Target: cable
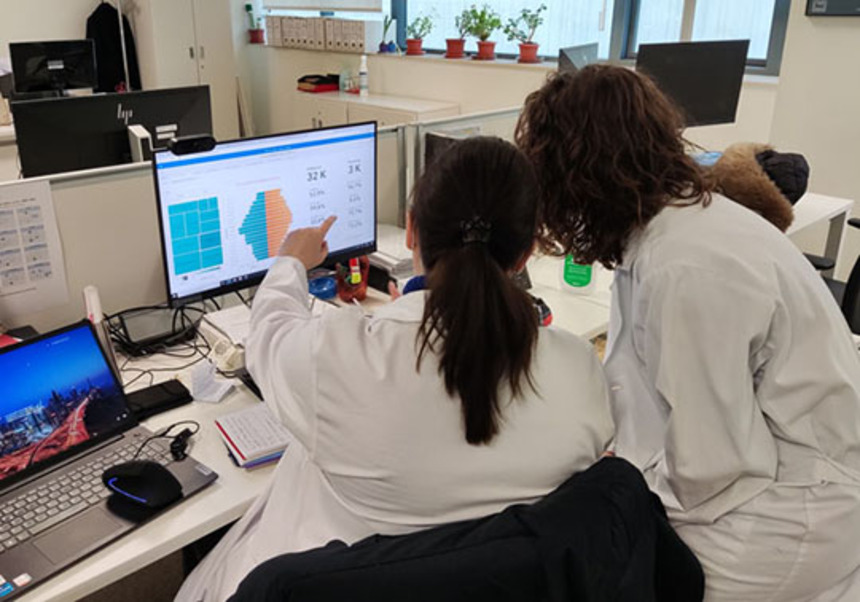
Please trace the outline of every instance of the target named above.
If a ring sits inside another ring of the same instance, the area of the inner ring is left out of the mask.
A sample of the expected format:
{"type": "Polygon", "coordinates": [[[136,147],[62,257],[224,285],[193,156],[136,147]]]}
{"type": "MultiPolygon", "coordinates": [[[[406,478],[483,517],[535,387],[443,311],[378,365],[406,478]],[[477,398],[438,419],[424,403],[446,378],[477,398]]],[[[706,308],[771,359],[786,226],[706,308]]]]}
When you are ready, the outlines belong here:
{"type": "Polygon", "coordinates": [[[143,441],[133,456],[132,461],[136,460],[140,453],[151,441],[162,438],[168,438],[172,440],[170,446],[171,454],[176,461],[183,460],[186,456],[187,443],[189,439],[200,431],[200,425],[197,421],[191,420],[184,420],[172,424],[162,431],[158,433],[154,434],[143,441]],[[184,429],[174,436],[169,433],[175,428],[187,424],[194,426],[194,431],[188,428],[184,429]]]}
{"type": "Polygon", "coordinates": [[[245,305],[249,308],[251,308],[251,305],[250,300],[246,300],[239,291],[235,291],[235,293],[239,298],[242,302],[245,305]]]}

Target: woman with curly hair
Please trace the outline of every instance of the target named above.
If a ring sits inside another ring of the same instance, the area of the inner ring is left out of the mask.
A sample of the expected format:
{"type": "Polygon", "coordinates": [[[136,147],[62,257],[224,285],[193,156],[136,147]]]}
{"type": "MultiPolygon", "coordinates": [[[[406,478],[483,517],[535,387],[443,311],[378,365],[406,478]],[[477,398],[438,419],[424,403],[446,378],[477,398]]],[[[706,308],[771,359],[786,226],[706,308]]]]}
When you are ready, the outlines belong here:
{"type": "Polygon", "coordinates": [[[517,132],[518,143],[535,166],[541,185],[540,217],[545,249],[571,254],[580,264],[598,262],[615,271],[606,362],[617,429],[615,451],[641,468],[653,490],[660,495],[680,536],[697,554],[706,572],[707,600],[860,600],[860,407],[860,363],[848,327],[826,286],[801,254],[779,230],[758,215],[714,192],[694,160],[686,154],[682,116],[649,78],[621,67],[591,66],[575,74],[558,74],[528,98],[517,132]]]}

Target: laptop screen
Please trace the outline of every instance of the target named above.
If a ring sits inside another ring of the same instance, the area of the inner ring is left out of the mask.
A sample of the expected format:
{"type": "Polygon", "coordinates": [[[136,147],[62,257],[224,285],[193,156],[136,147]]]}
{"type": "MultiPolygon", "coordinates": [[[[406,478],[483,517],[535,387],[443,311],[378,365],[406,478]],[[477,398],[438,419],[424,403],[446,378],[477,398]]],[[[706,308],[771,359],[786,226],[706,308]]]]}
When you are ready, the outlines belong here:
{"type": "Polygon", "coordinates": [[[135,424],[121,386],[112,372],[89,324],[84,322],[0,351],[0,483],[2,487],[14,476],[23,476],[135,424]]]}

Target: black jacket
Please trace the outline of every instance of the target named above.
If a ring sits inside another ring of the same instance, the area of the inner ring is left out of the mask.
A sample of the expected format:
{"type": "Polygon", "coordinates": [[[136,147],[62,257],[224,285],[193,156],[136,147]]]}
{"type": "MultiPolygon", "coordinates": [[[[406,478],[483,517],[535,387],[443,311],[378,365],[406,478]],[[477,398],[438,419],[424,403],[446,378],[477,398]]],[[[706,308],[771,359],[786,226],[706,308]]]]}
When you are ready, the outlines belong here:
{"type": "MultiPolygon", "coordinates": [[[[98,92],[115,92],[121,90],[125,81],[120,34],[118,24],[118,10],[109,2],[102,2],[88,18],[86,26],[86,38],[94,40],[98,75],[98,92]]],[[[123,23],[130,82],[131,86],[125,86],[125,91],[142,89],[134,37],[127,18],[123,16],[123,23]]]]}
{"type": "Polygon", "coordinates": [[[650,492],[639,471],[622,459],[605,458],[584,472],[572,477],[549,496],[531,506],[517,505],[491,517],[448,525],[404,536],[374,536],[350,546],[334,541],[324,548],[277,557],[260,565],[245,578],[230,601],[234,602],[413,601],[588,601],[647,602],[651,601],[696,602],[704,597],[704,575],[696,558],[669,526],[660,500],[650,492]]]}

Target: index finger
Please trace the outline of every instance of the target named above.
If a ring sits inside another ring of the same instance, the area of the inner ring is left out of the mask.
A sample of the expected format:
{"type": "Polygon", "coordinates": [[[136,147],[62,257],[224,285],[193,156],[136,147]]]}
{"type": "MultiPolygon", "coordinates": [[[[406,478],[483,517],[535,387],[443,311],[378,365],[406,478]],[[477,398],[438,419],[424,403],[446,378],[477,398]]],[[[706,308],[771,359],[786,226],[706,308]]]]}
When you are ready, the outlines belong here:
{"type": "Polygon", "coordinates": [[[320,230],[324,237],[328,232],[338,217],[334,215],[330,215],[320,226],[320,230]]]}

